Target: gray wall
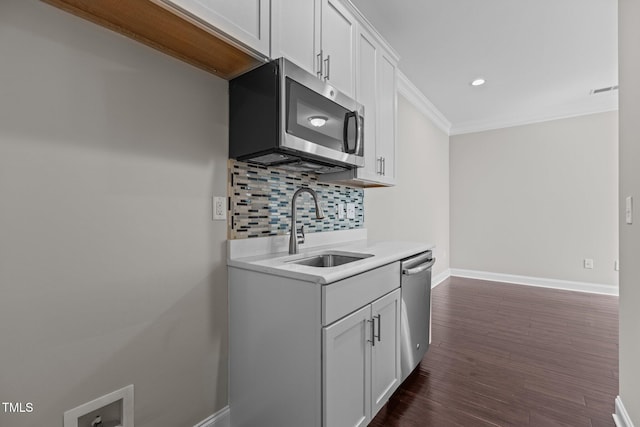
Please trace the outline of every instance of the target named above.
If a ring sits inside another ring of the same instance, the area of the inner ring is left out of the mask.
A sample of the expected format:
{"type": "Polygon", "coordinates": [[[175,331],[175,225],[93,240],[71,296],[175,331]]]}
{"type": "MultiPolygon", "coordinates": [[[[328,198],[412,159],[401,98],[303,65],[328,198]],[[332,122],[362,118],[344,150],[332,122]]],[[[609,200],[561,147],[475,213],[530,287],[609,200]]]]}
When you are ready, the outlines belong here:
{"type": "Polygon", "coordinates": [[[437,260],[432,273],[437,275],[449,269],[449,137],[435,125],[413,105],[402,96],[398,96],[398,125],[396,159],[397,185],[389,188],[373,188],[365,190],[365,225],[368,231],[369,238],[376,240],[400,240],[430,242],[436,245],[435,255],[437,260]]]}
{"type": "Polygon", "coordinates": [[[619,366],[620,396],[634,424],[640,427],[640,341],[639,337],[640,313],[640,263],[638,259],[640,252],[640,116],[640,83],[638,79],[640,72],[640,52],[637,47],[640,36],[640,3],[634,0],[619,0],[619,37],[620,127],[620,251],[621,260],[619,309],[620,313],[620,362],[619,366]],[[633,196],[635,209],[634,224],[628,226],[625,222],[624,200],[628,196],[633,196]]]}
{"type": "Polygon", "coordinates": [[[618,255],[617,220],[617,112],[609,112],[491,131],[451,136],[451,234],[452,268],[611,285],[618,285],[618,272],[614,271],[614,262],[618,255]],[[583,268],[583,258],[591,258],[595,261],[593,270],[583,268]]]}
{"type": "Polygon", "coordinates": [[[211,222],[211,195],[226,195],[227,121],[227,82],[35,0],[1,0],[0,11],[0,401],[33,402],[34,413],[18,415],[0,414],[0,426],[62,426],[62,412],[132,382],[135,386],[136,427],[172,427],[193,425],[227,404],[227,298],[225,252],[226,222],[211,222]]]}

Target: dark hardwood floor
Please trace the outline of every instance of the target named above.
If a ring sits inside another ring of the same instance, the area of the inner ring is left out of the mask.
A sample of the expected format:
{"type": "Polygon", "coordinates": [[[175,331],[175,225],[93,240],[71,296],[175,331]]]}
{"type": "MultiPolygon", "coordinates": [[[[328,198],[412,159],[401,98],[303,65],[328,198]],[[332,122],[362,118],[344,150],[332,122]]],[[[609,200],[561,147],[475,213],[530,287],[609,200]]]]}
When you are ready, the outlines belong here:
{"type": "Polygon", "coordinates": [[[614,399],[618,393],[618,297],[457,278],[451,278],[433,290],[433,321],[431,346],[421,364],[403,384],[371,423],[370,427],[415,426],[573,426],[596,427],[613,426],[614,399]]]}

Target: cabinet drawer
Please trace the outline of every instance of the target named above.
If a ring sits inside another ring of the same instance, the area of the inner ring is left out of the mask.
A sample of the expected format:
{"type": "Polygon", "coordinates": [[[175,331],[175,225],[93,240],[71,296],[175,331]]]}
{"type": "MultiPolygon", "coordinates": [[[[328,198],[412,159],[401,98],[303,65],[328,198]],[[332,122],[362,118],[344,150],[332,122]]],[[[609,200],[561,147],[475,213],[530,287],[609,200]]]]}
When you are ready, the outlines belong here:
{"type": "Polygon", "coordinates": [[[400,262],[395,262],[337,282],[322,286],[322,325],[328,325],[365,305],[386,294],[400,286],[400,262]]]}

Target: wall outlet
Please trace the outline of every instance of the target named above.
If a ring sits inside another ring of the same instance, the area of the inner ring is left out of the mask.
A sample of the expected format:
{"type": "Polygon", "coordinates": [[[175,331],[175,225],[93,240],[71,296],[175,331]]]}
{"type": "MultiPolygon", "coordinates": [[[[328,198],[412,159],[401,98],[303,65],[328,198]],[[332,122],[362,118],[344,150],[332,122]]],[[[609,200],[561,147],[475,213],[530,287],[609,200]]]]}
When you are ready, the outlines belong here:
{"type": "Polygon", "coordinates": [[[355,219],[355,213],[356,209],[355,207],[355,203],[347,203],[347,207],[346,212],[348,220],[349,219],[355,219]]]}
{"type": "Polygon", "coordinates": [[[584,268],[587,269],[593,269],[593,259],[584,259],[584,268]]]}
{"type": "Polygon", "coordinates": [[[344,219],[346,215],[345,204],[343,203],[339,203],[337,209],[337,215],[338,219],[344,219]]]}
{"type": "Polygon", "coordinates": [[[627,196],[629,197],[626,197],[625,206],[625,214],[626,224],[632,224],[633,222],[633,200],[631,196],[627,196]]]}
{"type": "Polygon", "coordinates": [[[226,197],[213,197],[213,205],[212,203],[213,211],[213,220],[226,220],[226,197]]]}
{"type": "Polygon", "coordinates": [[[90,427],[95,426],[97,421],[101,420],[104,427],[110,426],[133,427],[134,423],[134,386],[130,385],[81,405],[64,413],[63,427],[90,427]]]}

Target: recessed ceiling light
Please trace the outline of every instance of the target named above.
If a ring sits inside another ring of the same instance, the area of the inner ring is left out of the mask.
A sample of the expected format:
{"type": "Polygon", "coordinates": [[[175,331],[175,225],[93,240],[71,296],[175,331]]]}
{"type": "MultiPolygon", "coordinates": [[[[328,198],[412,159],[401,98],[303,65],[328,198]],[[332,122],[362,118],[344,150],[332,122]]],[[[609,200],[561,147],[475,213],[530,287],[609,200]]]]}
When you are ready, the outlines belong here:
{"type": "Polygon", "coordinates": [[[327,117],[323,116],[312,116],[308,118],[308,120],[312,126],[316,127],[320,127],[325,125],[328,119],[327,117]]]}
{"type": "Polygon", "coordinates": [[[480,86],[485,84],[486,82],[486,80],[482,78],[478,78],[474,80],[471,83],[472,86],[480,86]]]}

